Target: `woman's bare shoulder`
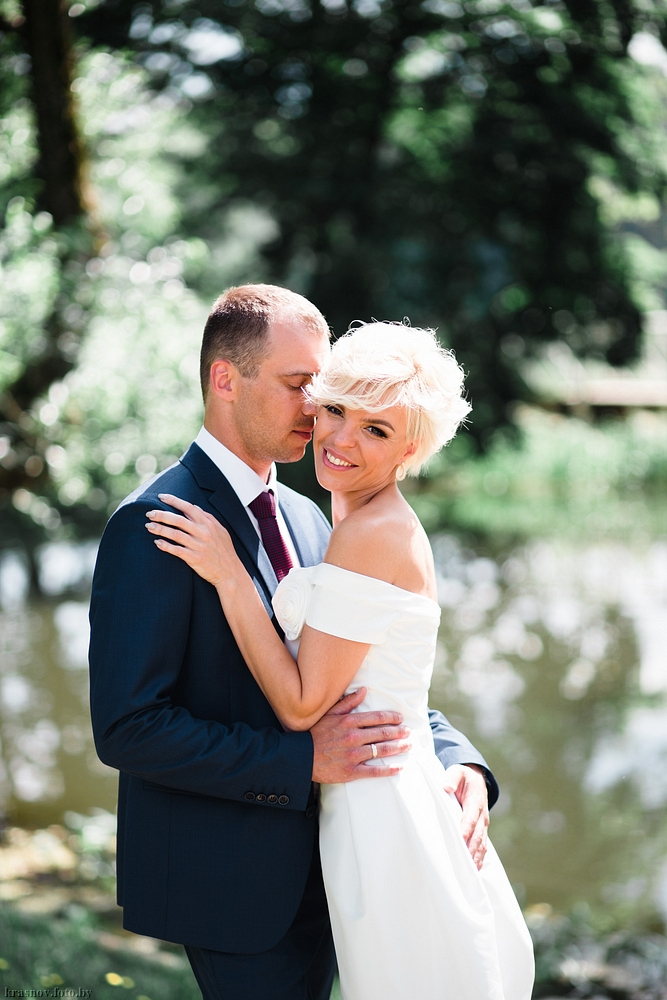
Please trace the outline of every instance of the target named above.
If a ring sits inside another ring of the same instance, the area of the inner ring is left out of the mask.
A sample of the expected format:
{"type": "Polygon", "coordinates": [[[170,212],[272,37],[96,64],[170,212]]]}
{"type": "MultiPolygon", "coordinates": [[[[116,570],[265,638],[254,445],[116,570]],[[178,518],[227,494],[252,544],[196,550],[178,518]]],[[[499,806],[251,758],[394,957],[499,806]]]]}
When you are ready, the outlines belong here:
{"type": "Polygon", "coordinates": [[[421,528],[414,512],[399,509],[373,508],[369,505],[343,519],[333,530],[325,556],[325,561],[349,570],[395,584],[404,560],[410,556],[414,531],[421,528]]]}

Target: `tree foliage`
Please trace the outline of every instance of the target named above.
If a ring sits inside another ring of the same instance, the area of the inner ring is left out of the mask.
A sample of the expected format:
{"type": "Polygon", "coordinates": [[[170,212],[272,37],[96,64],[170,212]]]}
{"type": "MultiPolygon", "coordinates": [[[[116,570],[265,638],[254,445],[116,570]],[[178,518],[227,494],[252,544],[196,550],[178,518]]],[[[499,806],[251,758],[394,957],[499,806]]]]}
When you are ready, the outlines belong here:
{"type": "Polygon", "coordinates": [[[0,495],[8,537],[60,532],[64,523],[94,533],[125,492],[175,458],[197,426],[196,351],[207,303],[228,283],[260,279],[286,284],[313,299],[340,335],[352,319],[388,318],[435,326],[465,366],[474,409],[469,438],[484,448],[494,432],[512,422],[511,403],[530,394],[520,375],[522,362],[550,339],[564,338],[575,352],[621,362],[633,357],[640,330],[635,263],[664,279],[662,267],[635,232],[635,245],[618,237],[619,205],[658,205],[667,168],[662,79],[627,58],[628,43],[640,31],[655,37],[665,30],[662,4],[617,1],[532,4],[527,0],[262,0],[131,2],[86,0],[66,8],[57,0],[1,0],[0,49],[0,261],[3,283],[0,321],[0,495]]]}
{"type": "Polygon", "coordinates": [[[72,369],[83,324],[68,323],[65,313],[72,308],[77,270],[92,253],[94,232],[85,197],[85,161],[77,126],[72,89],[73,49],[67,9],[52,0],[25,0],[22,14],[14,11],[2,26],[9,31],[0,40],[4,55],[2,76],[7,111],[5,145],[19,148],[18,155],[10,153],[4,171],[5,197],[17,188],[17,198],[6,200],[5,279],[9,278],[5,293],[4,367],[15,371],[16,377],[4,384],[0,404],[0,418],[12,456],[0,471],[0,482],[5,491],[20,489],[28,480],[45,481],[45,466],[28,410],[38,398],[72,369]],[[36,195],[40,212],[34,222],[16,211],[24,202],[22,192],[36,195]],[[61,241],[41,244],[40,237],[54,221],[62,230],[61,241]],[[25,297],[26,283],[38,292],[22,310],[18,303],[25,297]],[[12,132],[10,125],[18,119],[23,126],[12,132]],[[35,270],[41,273],[42,281],[34,282],[35,270]]]}
{"type": "MultiPolygon", "coordinates": [[[[82,60],[74,86],[81,120],[92,155],[89,162],[90,180],[96,194],[96,213],[101,229],[93,252],[76,254],[78,228],[56,227],[49,212],[37,211],[33,200],[13,193],[6,210],[6,225],[0,237],[5,293],[3,297],[3,398],[6,408],[25,372],[49,350],[42,333],[57,309],[70,336],[58,346],[71,349],[72,367],[2,427],[0,460],[5,477],[16,476],[12,505],[5,508],[3,541],[25,537],[27,523],[52,535],[72,520],[83,532],[97,533],[108,513],[138,481],[174,461],[200,421],[197,350],[206,309],[186,287],[182,276],[207,252],[201,241],[180,239],[172,233],[180,226],[179,208],[173,193],[178,168],[165,157],[165,147],[191,138],[177,102],[151,92],[145,85],[145,74],[121,56],[97,51],[82,60]]],[[[35,137],[26,103],[22,129],[15,128],[23,150],[21,165],[36,158],[35,137]]]]}
{"type": "Polygon", "coordinates": [[[210,140],[206,155],[193,162],[185,202],[188,225],[210,240],[230,199],[250,200],[265,207],[277,224],[276,238],[265,248],[266,276],[298,288],[318,303],[338,334],[352,318],[401,318],[438,327],[470,372],[469,386],[475,409],[471,429],[479,442],[508,420],[507,404],[527,392],[517,373],[516,359],[543,341],[564,336],[578,353],[602,356],[617,364],[636,353],[641,318],[628,288],[626,260],[603,222],[589,182],[601,172],[622,189],[662,191],[665,177],[650,134],[639,126],[624,73],[629,40],[637,30],[663,31],[663,8],[617,0],[601,3],[577,0],[535,5],[526,0],[472,0],[464,5],[448,0],[271,0],[166,4],[132,5],[122,1],[82,17],[82,27],[98,42],[132,45],[159,87],[179,85],[201,96],[192,114],[210,140]],[[200,71],[188,76],[186,56],[200,71]]]}

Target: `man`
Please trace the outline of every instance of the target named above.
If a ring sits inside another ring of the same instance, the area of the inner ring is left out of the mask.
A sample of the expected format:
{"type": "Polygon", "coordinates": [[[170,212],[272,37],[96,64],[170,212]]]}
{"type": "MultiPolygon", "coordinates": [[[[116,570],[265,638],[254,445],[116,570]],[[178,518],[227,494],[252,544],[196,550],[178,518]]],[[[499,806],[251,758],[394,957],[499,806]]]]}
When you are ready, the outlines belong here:
{"type": "MultiPolygon", "coordinates": [[[[331,528],[313,502],[276,483],[274,463],[300,460],[311,437],[316,412],[302,391],[327,358],[330,334],[321,313],[303,297],[273,286],[250,285],[228,290],[214,305],[202,337],[201,374],[205,408],[204,427],[181,461],[129,496],[110,520],[100,546],[91,602],[91,708],[97,749],[102,760],[120,771],[118,822],[118,896],[127,929],[184,944],[204,998],[214,1000],[328,1000],[335,964],[317,847],[317,784],[391,776],[391,757],[407,750],[410,736],[397,712],[349,713],[363,701],[364,689],[345,698],[307,733],[285,732],[243,661],[214,590],[183,563],[158,550],[144,528],[146,511],[162,506],[157,494],[172,493],[214,514],[225,525],[272,619],[271,595],[291,565],[313,565],[321,561],[331,528]],[[384,767],[364,764],[378,754],[384,767]]],[[[455,792],[464,806],[463,834],[477,863],[484,857],[488,791],[492,805],[498,790],[479,753],[438,713],[431,713],[435,744],[444,767],[443,786],[455,792]]]]}

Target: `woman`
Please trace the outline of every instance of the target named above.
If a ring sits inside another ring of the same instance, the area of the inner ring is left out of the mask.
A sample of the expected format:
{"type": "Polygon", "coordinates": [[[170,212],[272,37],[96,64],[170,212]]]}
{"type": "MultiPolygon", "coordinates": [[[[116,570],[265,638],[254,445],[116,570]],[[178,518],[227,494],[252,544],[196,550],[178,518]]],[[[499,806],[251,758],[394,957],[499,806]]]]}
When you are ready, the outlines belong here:
{"type": "Polygon", "coordinates": [[[155,511],[148,526],[160,548],[182,559],[215,586],[245,661],[285,728],[307,730],[348,690],[364,686],[368,693],[360,709],[397,709],[412,730],[412,749],[403,757],[401,773],[382,781],[322,786],[320,828],[322,862],[344,1000],[530,1000],[534,967],[530,938],[505,873],[491,845],[479,872],[460,835],[460,805],[442,790],[442,768],[435,754],[427,713],[427,694],[432,672],[439,620],[433,559],[425,532],[396,485],[408,471],[416,473],[425,461],[451,439],[470,408],[462,397],[463,375],[453,356],[439,346],[433,332],[378,322],[353,329],[336,343],[324,372],[315,378],[308,393],[319,408],[313,444],[318,481],[331,491],[334,528],[323,564],[292,570],[275,591],[274,609],[290,649],[280,640],[225,530],[214,517],[172,496],[160,497],[183,514],[155,511]]]}

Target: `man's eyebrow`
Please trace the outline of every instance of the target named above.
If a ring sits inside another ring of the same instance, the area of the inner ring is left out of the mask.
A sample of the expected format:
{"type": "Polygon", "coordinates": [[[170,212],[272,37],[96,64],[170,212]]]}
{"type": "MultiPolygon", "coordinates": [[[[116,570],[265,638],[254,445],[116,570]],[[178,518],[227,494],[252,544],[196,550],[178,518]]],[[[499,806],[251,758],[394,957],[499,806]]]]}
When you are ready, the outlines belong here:
{"type": "Polygon", "coordinates": [[[301,370],[283,373],[278,377],[284,378],[288,378],[303,377],[312,378],[314,374],[313,370],[309,371],[301,370]]]}

